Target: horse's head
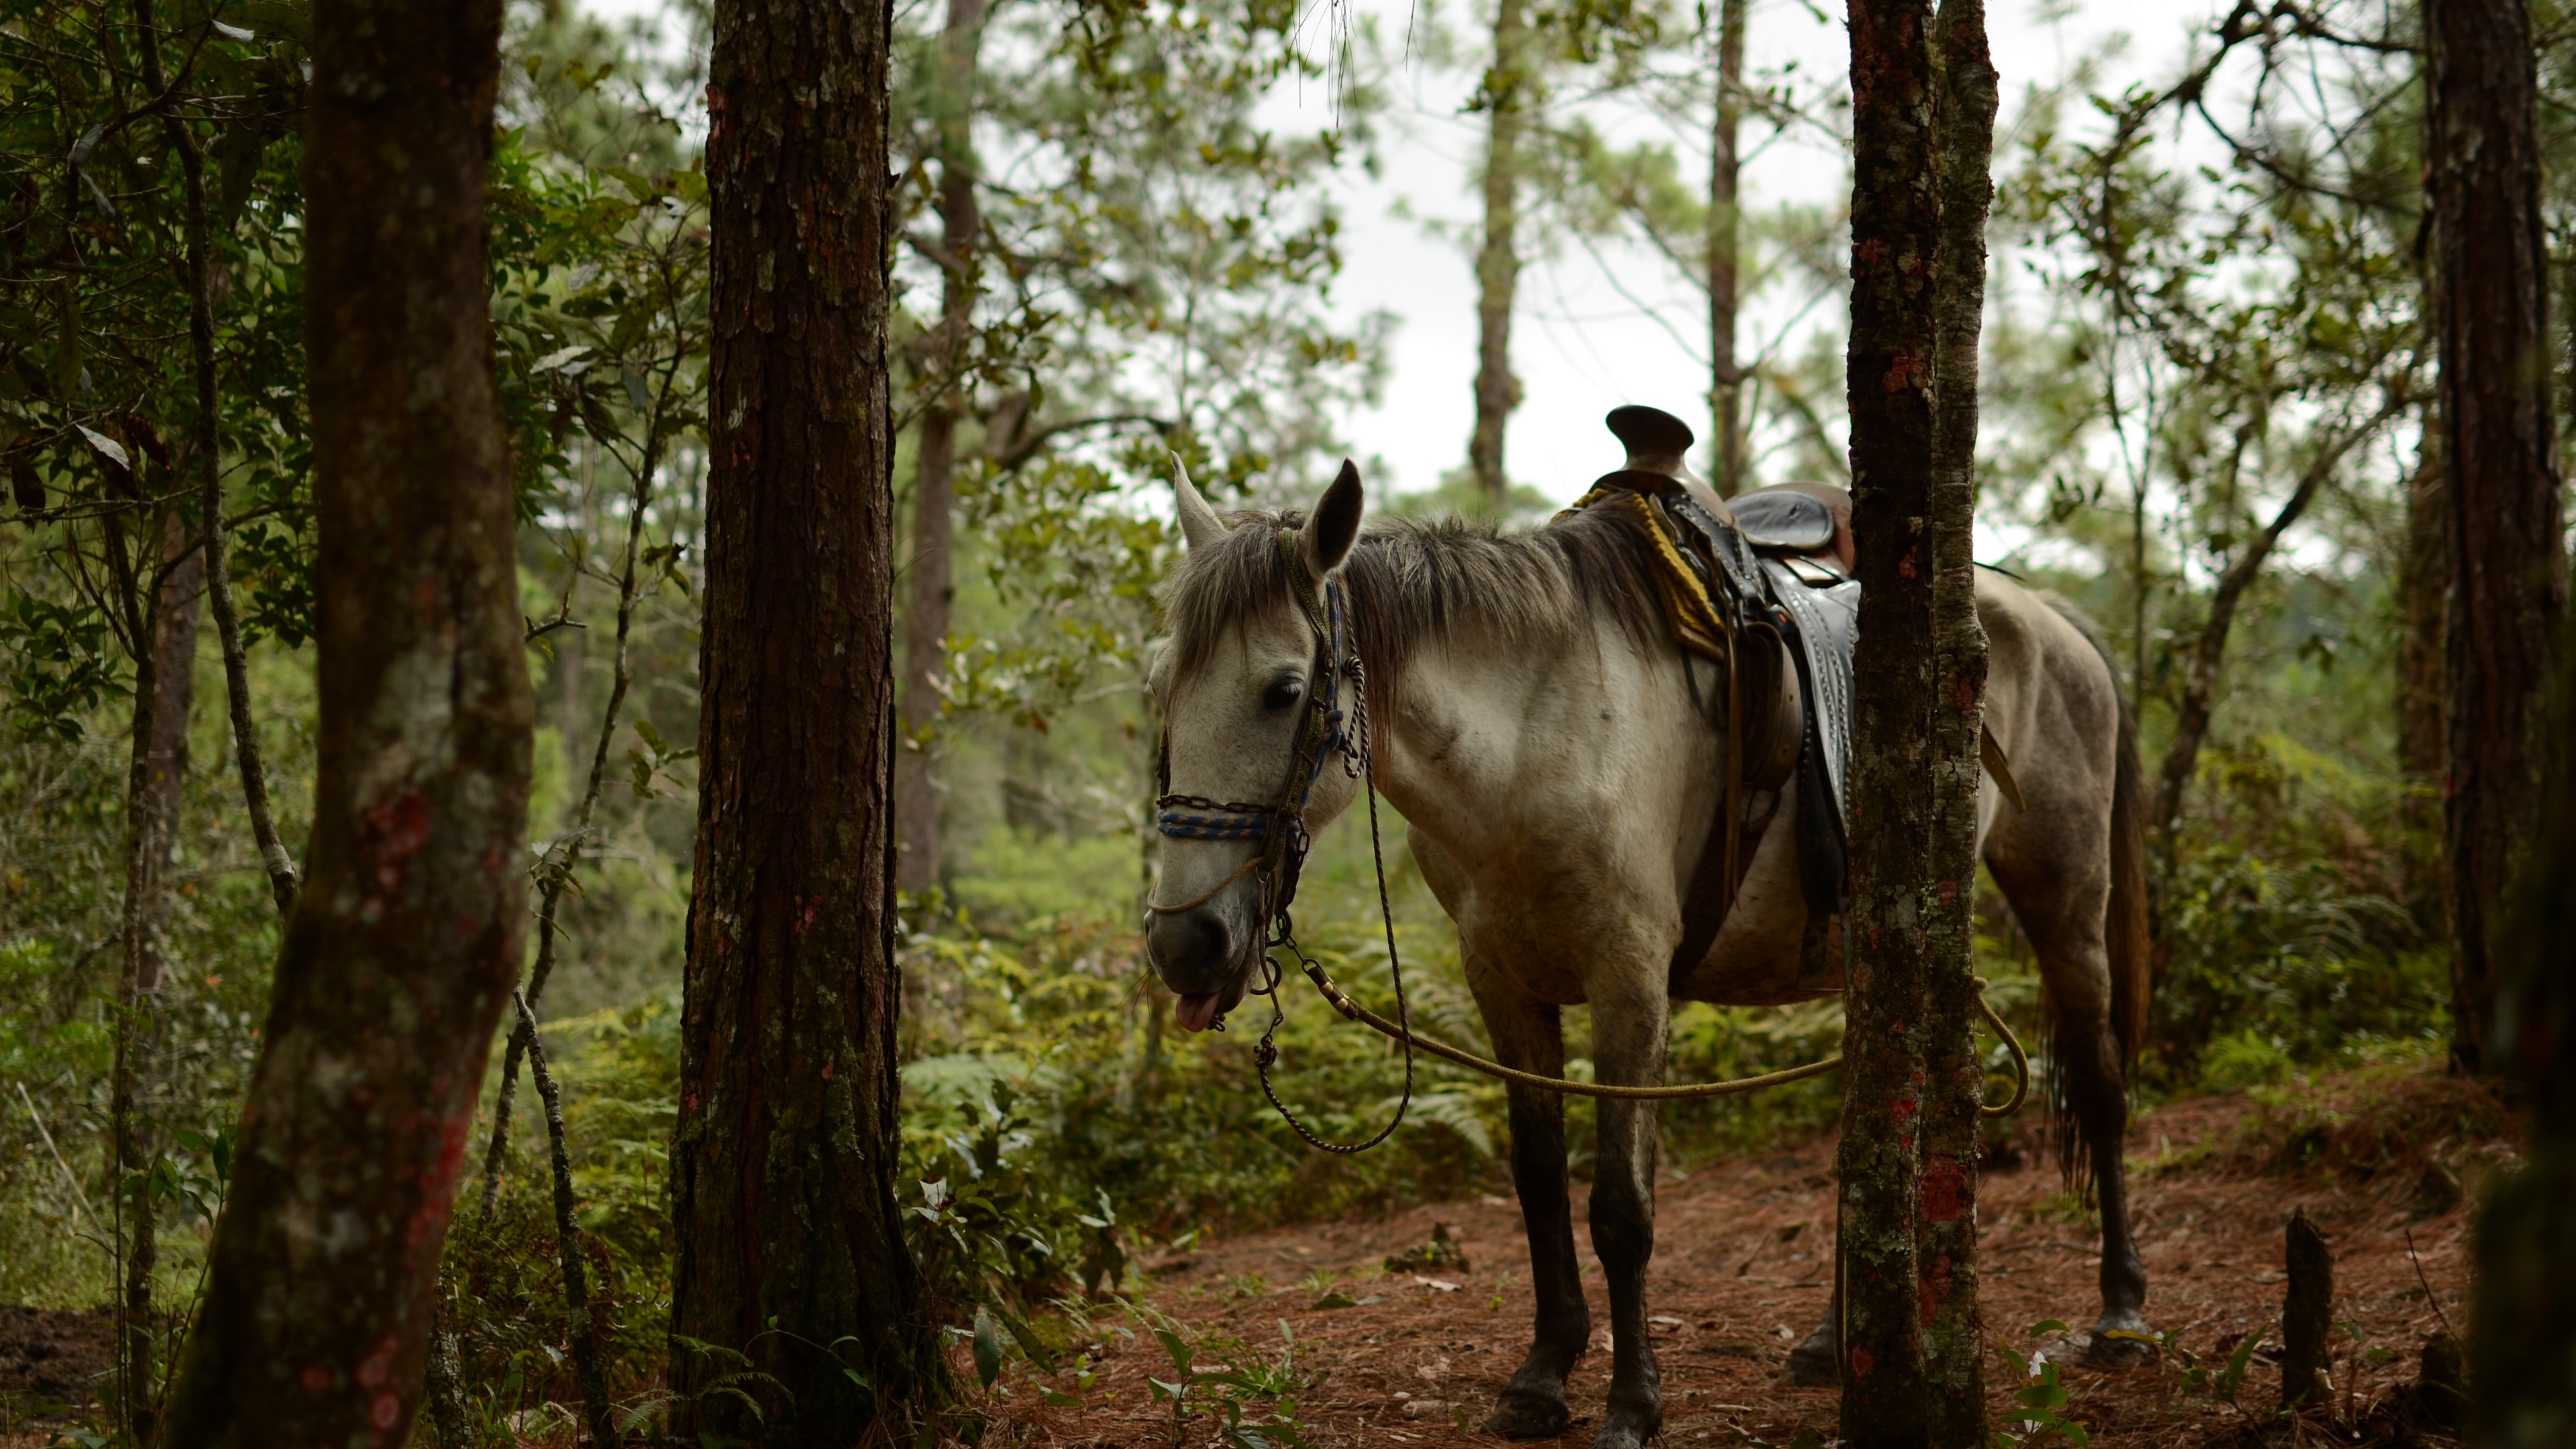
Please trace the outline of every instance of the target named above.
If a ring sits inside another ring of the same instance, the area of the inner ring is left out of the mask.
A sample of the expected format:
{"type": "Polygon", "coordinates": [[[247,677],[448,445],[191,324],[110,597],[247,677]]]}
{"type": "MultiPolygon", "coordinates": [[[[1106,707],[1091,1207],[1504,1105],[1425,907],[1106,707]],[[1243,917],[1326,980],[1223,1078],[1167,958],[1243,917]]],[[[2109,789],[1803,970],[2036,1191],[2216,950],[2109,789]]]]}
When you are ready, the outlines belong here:
{"type": "Polygon", "coordinates": [[[1327,589],[1356,542],[1364,504],[1359,474],[1347,460],[1308,517],[1242,514],[1229,527],[1181,472],[1175,484],[1187,554],[1166,594],[1172,638],[1154,666],[1152,684],[1164,712],[1166,774],[1158,807],[1162,864],[1147,932],[1148,954],[1165,984],[1180,996],[1175,1018],[1185,1029],[1204,1030],[1243,999],[1265,952],[1265,903],[1281,871],[1294,870],[1293,830],[1319,830],[1354,798],[1355,781],[1331,759],[1338,731],[1354,728],[1359,681],[1334,675],[1345,648],[1317,625],[1309,608],[1328,612],[1327,589]],[[1331,709],[1317,710],[1318,690],[1331,709]]]}

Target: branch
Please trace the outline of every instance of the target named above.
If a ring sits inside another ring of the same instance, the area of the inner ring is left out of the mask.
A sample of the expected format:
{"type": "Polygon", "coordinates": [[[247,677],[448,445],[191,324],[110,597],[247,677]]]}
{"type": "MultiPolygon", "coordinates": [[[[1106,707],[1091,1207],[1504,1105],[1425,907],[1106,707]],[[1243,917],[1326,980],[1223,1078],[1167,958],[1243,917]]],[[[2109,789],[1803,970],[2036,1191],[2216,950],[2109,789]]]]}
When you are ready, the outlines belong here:
{"type": "Polygon", "coordinates": [[[1141,424],[1167,435],[1180,425],[1175,421],[1144,413],[1116,413],[1073,419],[1042,427],[1019,439],[1008,449],[990,454],[998,471],[1005,473],[1013,472],[1026,464],[1056,438],[1065,434],[1094,428],[1141,424]]]}
{"type": "Polygon", "coordinates": [[[2161,765],[2152,818],[2160,833],[2171,837],[2214,710],[2214,691],[2235,612],[2287,530],[2295,524],[2342,461],[2352,450],[2417,401],[2409,390],[2391,386],[2378,409],[2366,420],[2328,442],[2309,463],[2292,494],[2265,528],[2234,559],[2212,592],[2209,614],[2196,641],[2172,742],[2161,765]]]}

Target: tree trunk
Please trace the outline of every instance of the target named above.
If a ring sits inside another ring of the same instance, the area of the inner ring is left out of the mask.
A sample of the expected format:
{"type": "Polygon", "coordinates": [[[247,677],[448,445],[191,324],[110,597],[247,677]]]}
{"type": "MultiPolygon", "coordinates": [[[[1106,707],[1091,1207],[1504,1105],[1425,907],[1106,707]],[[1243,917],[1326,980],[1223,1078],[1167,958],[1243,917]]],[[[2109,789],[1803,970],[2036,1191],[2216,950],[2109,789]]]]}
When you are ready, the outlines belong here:
{"type": "Polygon", "coordinates": [[[1712,351],[1712,478],[1719,495],[1731,498],[1745,486],[1742,405],[1743,375],[1737,359],[1741,251],[1739,137],[1743,106],[1743,71],[1748,0],[1721,0],[1708,213],[1707,261],[1712,351]]]}
{"type": "Polygon", "coordinates": [[[977,248],[981,233],[976,170],[971,133],[985,0],[949,0],[943,46],[945,67],[939,134],[943,285],[937,396],[923,412],[918,439],[914,502],[914,541],[906,622],[905,670],[896,774],[897,885],[906,892],[923,893],[941,880],[940,800],[933,776],[931,735],[939,715],[953,587],[951,559],[955,433],[971,394],[963,371],[977,288],[977,248]]]}
{"type": "Polygon", "coordinates": [[[1856,668],[1850,822],[1845,1103],[1840,1141],[1843,1438],[1895,1449],[1928,1443],[1929,1417],[1918,1311],[1918,1133],[1925,1100],[1927,979],[1934,955],[1926,919],[1934,858],[1922,847],[1936,832],[1936,724],[1933,490],[1936,263],[1942,206],[1932,147],[1937,106],[1926,6],[1919,0],[1856,0],[1850,11],[1854,141],[1852,296],[1847,382],[1862,611],[1856,668]]]}
{"type": "Polygon", "coordinates": [[[490,358],[483,214],[501,14],[497,0],[322,0],[313,11],[313,77],[306,135],[308,371],[319,538],[318,755],[311,879],[290,916],[243,1121],[232,1194],[212,1241],[206,1298],[173,1395],[163,1443],[171,1449],[262,1444],[401,1445],[414,1414],[432,1325],[436,1271],[492,1034],[521,960],[532,711],[517,595],[514,512],[490,358]]]}
{"type": "MultiPolygon", "coordinates": [[[[299,878],[275,826],[267,792],[266,768],[252,715],[245,646],[228,573],[227,530],[224,524],[218,369],[213,336],[210,213],[203,146],[174,112],[165,118],[165,131],[182,164],[186,280],[189,297],[191,365],[194,394],[189,456],[198,473],[198,501],[203,529],[199,566],[225,669],[228,710],[235,737],[235,755],[251,831],[281,917],[290,911],[299,878]]],[[[157,91],[165,87],[156,41],[144,45],[147,82],[157,91]]],[[[138,6],[138,34],[154,33],[148,6],[138,6]]]]}
{"type": "Polygon", "coordinates": [[[941,1363],[899,1222],[894,924],[891,418],[885,362],[889,4],[718,0],[711,65],[712,439],[701,665],[701,796],[682,1030],[681,1113],[670,1156],[675,1247],[672,1379],[700,1433],[752,1433],[748,1413],[724,1398],[692,1398],[732,1369],[676,1343],[680,1335],[746,1355],[778,1384],[760,1434],[770,1445],[846,1446],[882,1417],[893,1441],[905,1407],[940,1386],[941,1363]]]}
{"type": "Polygon", "coordinates": [[[2576,1193],[2576,896],[2565,885],[2576,878],[2576,647],[2562,647],[2540,828],[2514,895],[2514,931],[2499,955],[2499,1007],[2492,1044],[2495,1060],[2525,1084],[2531,1109],[2524,1165],[2492,1190],[2477,1222],[2478,1270],[2472,1350],[2476,1358],[2472,1443],[2487,1449],[2541,1449],[2576,1442],[2576,1217],[2565,1206],[2576,1193]]]}
{"type": "Polygon", "coordinates": [[[1973,953],[1983,696],[1988,670],[1987,640],[1977,611],[1974,542],[1981,333],[1997,78],[1988,43],[1982,0],[1941,0],[1936,25],[1943,83],[1938,144],[1943,174],[1934,280],[1937,374],[1929,499],[1932,577],[1930,630],[1938,695],[1932,711],[1930,852],[1919,868],[1925,908],[1924,1100],[1917,1247],[1929,1442],[1944,1449],[1984,1449],[1987,1443],[1978,1288],[1976,1190],[1985,1070],[1973,1033],[1979,1020],[1973,953]]]}
{"type": "Polygon", "coordinates": [[[2439,847],[2442,822],[2441,786],[2447,754],[2444,692],[2447,595],[2445,476],[2439,457],[2438,423],[2427,409],[2418,466],[2407,486],[2405,522],[2396,593],[2398,611],[2395,688],[2398,718],[2398,762],[2408,790],[2403,816],[2406,828],[2406,903],[2431,940],[2447,940],[2445,868],[2439,847]]]}
{"type": "Polygon", "coordinates": [[[2494,1014],[2502,901],[2536,828],[2544,694],[2566,589],[2548,354],[2546,252],[2539,198],[2535,55],[2525,0],[2430,0],[2426,6],[2428,167],[2436,275],[2449,572],[2447,673],[2448,747],[2446,844],[2452,896],[2454,1055],[2463,1068],[2483,1072],[2499,1068],[2487,1041],[2494,1014]]]}
{"type": "Polygon", "coordinates": [[[2439,785],[2446,759],[2444,690],[2447,578],[2445,480],[2433,418],[2428,417],[2418,468],[2408,481],[2402,557],[2399,561],[2397,597],[2399,639],[2397,648],[2398,758],[2402,773],[2417,785],[2439,785]]]}
{"type": "Polygon", "coordinates": [[[1507,421],[1521,400],[1521,387],[1511,368],[1510,339],[1520,261],[1517,250],[1518,184],[1527,105],[1534,90],[1525,0],[1496,0],[1494,27],[1495,58],[1482,87],[1489,120],[1488,148],[1482,182],[1486,229],[1478,258],[1479,361],[1474,386],[1475,414],[1469,454],[1472,478],[1485,506],[1499,519],[1510,506],[1505,451],[1507,421]]]}
{"type": "Polygon", "coordinates": [[[2329,440],[2303,472],[2293,492],[2271,521],[2248,541],[2213,588],[2205,621],[2192,651],[2171,741],[2160,768],[2152,821],[2167,842],[2166,859],[2171,860],[2171,840],[2214,711],[2216,680],[2222,665],[2234,615],[2288,528],[2298,521],[2344,457],[2399,410],[2399,400],[2393,395],[2370,420],[2329,440]]]}
{"type": "Polygon", "coordinates": [[[177,833],[185,776],[201,557],[191,546],[176,510],[160,518],[158,584],[148,576],[136,582],[153,590],[137,661],[126,829],[126,881],[120,933],[121,961],[115,1060],[112,1068],[110,1118],[123,1214],[119,1407],[136,1443],[150,1443],[156,1417],[157,1358],[152,1321],[152,1284],[157,1265],[157,1216],[148,1181],[156,1134],[141,1120],[157,1072],[161,1035],[162,931],[169,913],[165,879],[177,833]]]}

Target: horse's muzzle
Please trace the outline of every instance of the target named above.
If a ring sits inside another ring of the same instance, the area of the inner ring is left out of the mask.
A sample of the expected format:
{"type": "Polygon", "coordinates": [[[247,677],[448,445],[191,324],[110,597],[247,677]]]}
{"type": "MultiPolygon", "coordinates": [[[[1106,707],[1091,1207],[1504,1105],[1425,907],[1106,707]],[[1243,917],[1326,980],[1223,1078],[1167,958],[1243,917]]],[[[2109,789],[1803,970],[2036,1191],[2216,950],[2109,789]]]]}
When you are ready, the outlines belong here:
{"type": "Polygon", "coordinates": [[[1146,937],[1149,957],[1163,982],[1182,998],[1176,1009],[1176,1018],[1186,1029],[1201,1030],[1241,1001],[1249,984],[1248,959],[1237,929],[1224,912],[1205,904],[1185,912],[1154,916],[1146,937]]]}

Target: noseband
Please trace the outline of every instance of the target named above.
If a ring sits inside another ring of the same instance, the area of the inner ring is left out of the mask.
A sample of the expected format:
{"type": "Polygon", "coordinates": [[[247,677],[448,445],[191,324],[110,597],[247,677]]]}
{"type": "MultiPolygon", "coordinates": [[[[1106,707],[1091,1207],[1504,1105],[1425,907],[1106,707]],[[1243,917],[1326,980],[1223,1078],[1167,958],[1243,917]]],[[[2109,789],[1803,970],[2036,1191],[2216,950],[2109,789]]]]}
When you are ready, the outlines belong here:
{"type": "Polygon", "coordinates": [[[1264,849],[1211,889],[1183,904],[1148,906],[1152,914],[1176,914],[1196,908],[1243,877],[1257,871],[1263,894],[1260,923],[1284,936],[1302,864],[1312,842],[1303,817],[1313,788],[1328,757],[1339,754],[1351,779],[1363,773],[1366,723],[1364,674],[1359,660],[1346,644],[1339,581],[1312,578],[1296,529],[1277,529],[1277,547],[1294,598],[1315,639],[1307,702],[1278,800],[1268,805],[1222,802],[1201,796],[1169,793],[1168,729],[1158,753],[1157,831],[1166,838],[1211,841],[1261,841],[1264,849]],[[1348,716],[1341,706],[1341,679],[1346,673],[1352,681],[1353,708],[1348,716]],[[1346,719],[1356,719],[1356,731],[1346,726],[1346,719]]]}

